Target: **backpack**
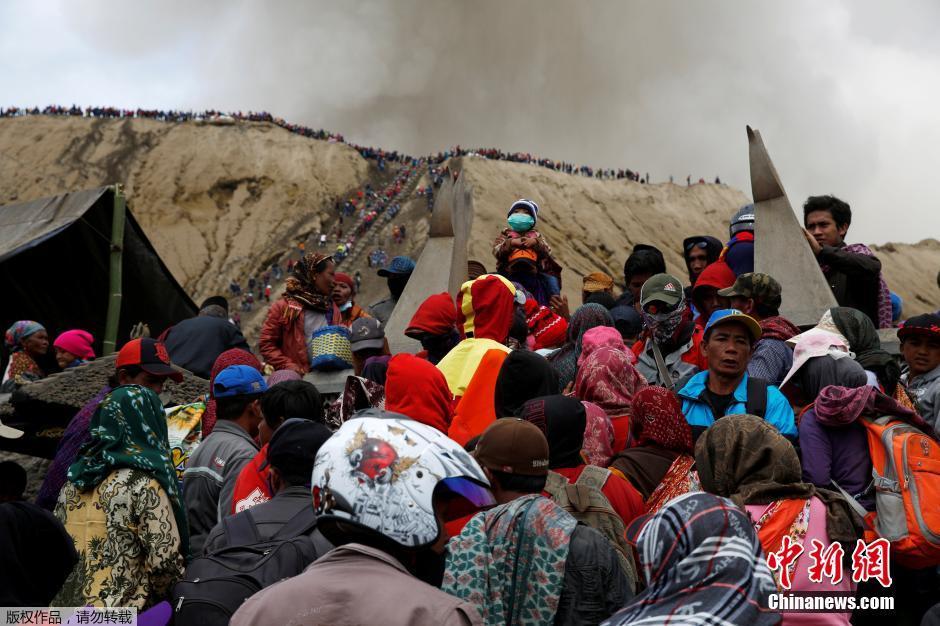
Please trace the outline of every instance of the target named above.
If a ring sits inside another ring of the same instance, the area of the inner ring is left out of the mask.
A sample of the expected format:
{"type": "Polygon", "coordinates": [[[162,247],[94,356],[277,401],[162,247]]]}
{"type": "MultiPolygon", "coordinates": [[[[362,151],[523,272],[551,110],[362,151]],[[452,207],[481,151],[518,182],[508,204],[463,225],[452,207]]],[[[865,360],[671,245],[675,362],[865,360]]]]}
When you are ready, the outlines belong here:
{"type": "Polygon", "coordinates": [[[747,398],[745,406],[745,411],[747,414],[754,415],[763,419],[765,416],[767,405],[769,383],[765,380],[749,376],[746,387],[747,393],[747,398]]]}
{"type": "Polygon", "coordinates": [[[260,540],[250,509],[236,515],[223,518],[223,523],[229,546],[195,559],[187,567],[183,579],[173,587],[172,597],[176,626],[198,626],[227,625],[235,612],[248,597],[273,583],[299,574],[318,557],[316,546],[308,534],[316,525],[316,515],[311,507],[306,507],[291,518],[275,536],[265,542],[260,540]]]}
{"type": "Polygon", "coordinates": [[[563,476],[553,471],[549,471],[544,490],[549,494],[554,502],[573,516],[576,520],[593,528],[606,537],[616,551],[622,568],[635,592],[638,579],[637,572],[634,562],[632,548],[626,539],[624,522],[614,510],[606,496],[602,492],[602,488],[611,474],[610,470],[587,464],[576,482],[571,483],[563,476]]]}
{"type": "Polygon", "coordinates": [[[902,566],[919,569],[940,564],[940,484],[940,443],[911,424],[889,415],[874,419],[863,417],[858,420],[867,430],[873,480],[869,489],[874,488],[876,512],[868,512],[849,494],[833,482],[855,511],[866,520],[866,542],[881,537],[891,542],[891,557],[902,566]]]}

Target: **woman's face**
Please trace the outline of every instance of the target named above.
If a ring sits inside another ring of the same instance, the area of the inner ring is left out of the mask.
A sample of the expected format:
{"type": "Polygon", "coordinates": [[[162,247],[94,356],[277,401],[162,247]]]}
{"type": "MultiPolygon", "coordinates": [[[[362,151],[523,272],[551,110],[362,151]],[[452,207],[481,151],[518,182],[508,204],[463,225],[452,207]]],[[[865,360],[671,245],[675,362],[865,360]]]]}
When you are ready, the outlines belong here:
{"type": "Polygon", "coordinates": [[[55,356],[57,364],[61,369],[65,369],[67,367],[74,361],[78,359],[78,357],[70,352],[55,346],[55,356]]]}
{"type": "Polygon", "coordinates": [[[31,356],[40,356],[44,355],[48,352],[49,344],[49,338],[46,330],[40,330],[26,337],[22,342],[24,351],[31,356]]]}
{"type": "Polygon", "coordinates": [[[338,305],[344,304],[351,299],[352,291],[348,284],[341,282],[336,282],[333,288],[332,295],[333,301],[338,305]]]}
{"type": "Polygon", "coordinates": [[[326,295],[331,295],[334,285],[335,264],[330,261],[322,271],[315,275],[313,283],[319,294],[326,295]]]}

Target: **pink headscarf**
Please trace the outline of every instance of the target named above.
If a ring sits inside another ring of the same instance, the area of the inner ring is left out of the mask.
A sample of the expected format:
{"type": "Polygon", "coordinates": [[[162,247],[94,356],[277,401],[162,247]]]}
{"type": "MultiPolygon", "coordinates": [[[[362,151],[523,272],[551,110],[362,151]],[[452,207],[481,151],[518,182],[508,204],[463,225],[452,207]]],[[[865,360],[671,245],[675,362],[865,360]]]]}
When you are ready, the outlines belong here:
{"type": "Polygon", "coordinates": [[[61,333],[54,341],[53,346],[59,348],[68,352],[83,360],[90,360],[95,358],[95,354],[92,345],[94,341],[92,334],[84,330],[74,329],[61,333]]]}
{"type": "Polygon", "coordinates": [[[612,418],[624,416],[630,413],[632,397],[635,392],[647,386],[647,381],[632,365],[626,349],[620,349],[604,346],[592,351],[579,365],[574,388],[575,394],[580,400],[595,403],[612,418]]]}
{"type": "Polygon", "coordinates": [[[632,351],[628,350],[619,331],[615,328],[604,326],[599,326],[590,329],[583,334],[582,341],[582,351],[578,361],[579,368],[584,360],[592,353],[601,348],[611,348],[627,352],[632,364],[636,364],[636,358],[632,351]]]}
{"type": "Polygon", "coordinates": [[[582,402],[586,413],[586,425],[582,452],[588,464],[606,468],[613,454],[614,428],[611,418],[598,406],[590,402],[582,402]]]}

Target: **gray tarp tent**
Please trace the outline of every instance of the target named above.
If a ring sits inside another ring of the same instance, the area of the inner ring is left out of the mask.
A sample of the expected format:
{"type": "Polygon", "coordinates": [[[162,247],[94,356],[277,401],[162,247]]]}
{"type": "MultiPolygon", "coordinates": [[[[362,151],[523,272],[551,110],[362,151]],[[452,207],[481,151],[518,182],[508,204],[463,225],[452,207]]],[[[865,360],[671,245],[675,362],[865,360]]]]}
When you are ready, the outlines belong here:
{"type": "Polygon", "coordinates": [[[96,353],[101,355],[110,303],[115,315],[117,348],[127,340],[132,326],[138,322],[148,323],[154,336],[165,328],[197,313],[195,305],[167,268],[124,202],[120,190],[113,187],[101,187],[0,207],[0,332],[19,319],[33,319],[45,325],[52,340],[57,333],[72,328],[81,328],[92,332],[96,339],[96,353]],[[108,286],[115,266],[120,276],[121,297],[113,298],[108,286]],[[123,227],[123,247],[111,248],[115,223],[123,227]]]}

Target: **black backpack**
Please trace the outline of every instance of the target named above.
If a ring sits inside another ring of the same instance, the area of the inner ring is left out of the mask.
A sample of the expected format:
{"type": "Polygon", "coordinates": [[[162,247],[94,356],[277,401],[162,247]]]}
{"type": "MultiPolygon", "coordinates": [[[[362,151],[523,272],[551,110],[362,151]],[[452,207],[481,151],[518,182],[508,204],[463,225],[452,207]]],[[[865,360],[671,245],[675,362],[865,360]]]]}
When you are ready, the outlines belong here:
{"type": "Polygon", "coordinates": [[[293,516],[275,536],[266,541],[261,541],[249,509],[242,513],[224,518],[223,523],[229,546],[195,559],[187,567],[183,579],[173,587],[172,598],[176,626],[226,626],[235,612],[247,598],[264,588],[283,579],[298,575],[320,555],[309,533],[316,527],[316,515],[309,505],[293,516]]]}
{"type": "Polygon", "coordinates": [[[765,380],[748,376],[747,385],[747,398],[745,412],[761,418],[765,417],[767,405],[769,383],[765,380]]]}

